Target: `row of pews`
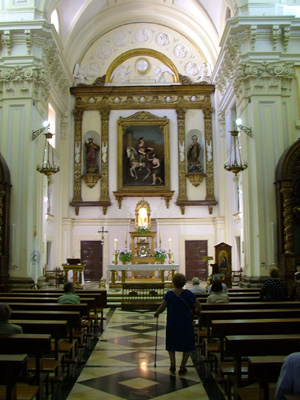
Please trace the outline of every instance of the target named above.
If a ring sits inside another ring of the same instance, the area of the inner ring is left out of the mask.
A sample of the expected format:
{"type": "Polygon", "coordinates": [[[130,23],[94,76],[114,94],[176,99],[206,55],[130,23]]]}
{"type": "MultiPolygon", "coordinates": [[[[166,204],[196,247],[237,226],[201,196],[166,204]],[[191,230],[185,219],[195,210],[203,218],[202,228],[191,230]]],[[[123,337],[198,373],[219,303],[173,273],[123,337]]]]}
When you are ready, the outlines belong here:
{"type": "Polygon", "coordinates": [[[58,383],[62,382],[66,375],[71,375],[75,365],[82,361],[82,356],[85,348],[89,346],[92,338],[96,336],[98,331],[103,329],[104,309],[107,305],[106,291],[101,289],[97,290],[82,290],[77,293],[81,299],[81,304],[57,304],[57,298],[64,293],[61,289],[51,290],[38,290],[34,289],[16,290],[6,293],[0,293],[0,302],[8,304],[12,310],[10,322],[21,326],[24,334],[16,334],[10,335],[0,334],[0,399],[13,400],[49,399],[50,391],[54,391],[58,383]]]}
{"type": "MultiPolygon", "coordinates": [[[[230,303],[204,303],[205,295],[196,295],[201,303],[202,308],[199,316],[195,316],[195,331],[196,343],[201,349],[205,361],[209,362],[212,372],[226,393],[228,400],[250,400],[261,399],[266,400],[275,399],[274,395],[276,384],[284,358],[289,354],[295,352],[300,352],[300,301],[272,302],[261,302],[257,290],[249,291],[238,291],[236,287],[232,293],[229,288],[230,303]]],[[[292,400],[300,400],[300,396],[292,396],[292,400]]]]}

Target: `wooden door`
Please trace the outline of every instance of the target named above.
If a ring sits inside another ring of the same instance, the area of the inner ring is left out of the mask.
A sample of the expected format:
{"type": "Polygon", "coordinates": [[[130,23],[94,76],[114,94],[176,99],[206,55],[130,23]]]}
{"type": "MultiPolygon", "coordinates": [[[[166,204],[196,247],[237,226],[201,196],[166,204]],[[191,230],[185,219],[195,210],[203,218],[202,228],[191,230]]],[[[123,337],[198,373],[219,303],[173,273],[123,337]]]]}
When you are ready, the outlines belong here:
{"type": "Polygon", "coordinates": [[[99,281],[103,275],[103,261],[102,246],[101,241],[81,241],[81,260],[82,264],[85,264],[84,275],[84,281],[99,281]]]}
{"type": "Polygon", "coordinates": [[[207,256],[207,240],[186,240],[185,243],[185,256],[186,276],[187,280],[191,280],[194,277],[198,277],[202,281],[206,281],[208,276],[207,269],[207,262],[202,259],[203,256],[207,256]]]}

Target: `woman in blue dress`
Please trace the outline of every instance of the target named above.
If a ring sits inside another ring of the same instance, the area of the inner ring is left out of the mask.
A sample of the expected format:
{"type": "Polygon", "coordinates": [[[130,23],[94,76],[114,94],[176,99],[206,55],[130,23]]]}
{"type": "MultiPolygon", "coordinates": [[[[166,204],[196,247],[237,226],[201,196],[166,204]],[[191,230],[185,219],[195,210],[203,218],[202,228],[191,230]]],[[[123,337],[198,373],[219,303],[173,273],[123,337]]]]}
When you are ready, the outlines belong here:
{"type": "Polygon", "coordinates": [[[167,291],[164,296],[161,304],[154,315],[157,319],[159,314],[163,312],[167,308],[166,344],[166,350],[168,351],[170,359],[170,373],[176,373],[175,351],[183,352],[182,359],[179,371],[179,375],[188,372],[185,366],[189,357],[191,351],[195,350],[195,340],[193,324],[193,314],[191,310],[192,305],[198,311],[200,311],[201,306],[196,297],[191,291],[183,288],[186,282],[186,279],[184,275],[180,273],[176,273],[173,278],[174,289],[167,291]]]}

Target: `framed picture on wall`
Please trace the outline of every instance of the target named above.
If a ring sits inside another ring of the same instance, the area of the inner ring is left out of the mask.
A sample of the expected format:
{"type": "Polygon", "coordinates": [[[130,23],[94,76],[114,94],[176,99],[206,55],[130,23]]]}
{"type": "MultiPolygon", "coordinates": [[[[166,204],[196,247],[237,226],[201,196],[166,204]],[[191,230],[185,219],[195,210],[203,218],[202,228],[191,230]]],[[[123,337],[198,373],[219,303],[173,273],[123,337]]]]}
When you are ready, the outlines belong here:
{"type": "Polygon", "coordinates": [[[149,193],[170,190],[169,139],[169,121],[166,117],[160,118],[148,112],[142,111],[126,118],[120,117],[118,121],[118,190],[136,193],[149,193]]]}

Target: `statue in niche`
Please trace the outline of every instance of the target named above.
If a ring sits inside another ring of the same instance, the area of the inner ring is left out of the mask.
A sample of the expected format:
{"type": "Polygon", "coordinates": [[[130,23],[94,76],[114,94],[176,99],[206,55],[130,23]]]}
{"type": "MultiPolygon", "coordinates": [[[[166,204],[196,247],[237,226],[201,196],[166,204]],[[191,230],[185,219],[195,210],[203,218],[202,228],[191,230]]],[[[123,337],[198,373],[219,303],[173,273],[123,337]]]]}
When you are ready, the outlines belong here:
{"type": "Polygon", "coordinates": [[[87,142],[86,144],[85,142],[86,154],[86,173],[89,174],[98,174],[99,170],[98,164],[97,161],[97,153],[99,152],[100,148],[97,144],[94,143],[94,139],[93,138],[89,138],[87,142]]]}
{"type": "Polygon", "coordinates": [[[201,147],[198,141],[198,136],[193,134],[192,138],[192,142],[189,147],[188,150],[187,156],[188,162],[188,172],[202,172],[202,166],[199,160],[200,155],[201,147]]]}

